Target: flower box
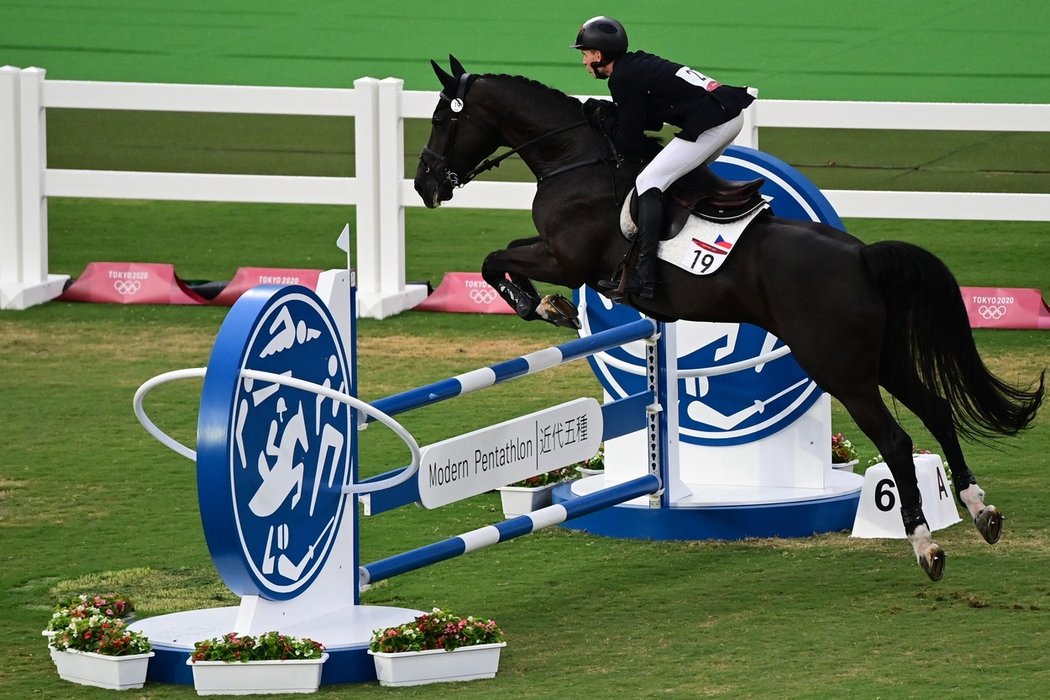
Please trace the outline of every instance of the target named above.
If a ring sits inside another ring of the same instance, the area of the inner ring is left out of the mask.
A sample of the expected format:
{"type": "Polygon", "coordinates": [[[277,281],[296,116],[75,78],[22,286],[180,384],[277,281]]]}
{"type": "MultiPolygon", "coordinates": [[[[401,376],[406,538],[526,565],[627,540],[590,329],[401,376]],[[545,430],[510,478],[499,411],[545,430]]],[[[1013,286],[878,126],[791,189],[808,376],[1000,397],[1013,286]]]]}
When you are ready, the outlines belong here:
{"type": "Polygon", "coordinates": [[[233,662],[215,661],[195,661],[188,659],[186,663],[191,666],[195,690],[198,695],[239,695],[285,693],[315,693],[320,684],[322,666],[329,656],[326,652],[318,659],[233,662]]]}
{"type": "Polygon", "coordinates": [[[539,487],[505,486],[498,489],[501,496],[502,507],[505,518],[510,518],[535,511],[552,503],[552,492],[555,484],[547,484],[539,487]]]}
{"type": "Polygon", "coordinates": [[[60,677],[64,680],[79,684],[109,689],[122,690],[142,688],[145,682],[149,659],[155,652],[133,655],[117,656],[105,655],[75,650],[58,650],[51,648],[51,655],[60,677]]]}
{"type": "Polygon", "coordinates": [[[855,467],[859,462],[859,460],[855,459],[847,462],[833,462],[831,466],[834,469],[841,471],[845,471],[851,473],[855,471],[855,467]]]}
{"type": "Polygon", "coordinates": [[[368,651],[374,659],[377,678],[382,686],[399,687],[441,682],[453,682],[492,678],[497,674],[501,649],[506,646],[505,642],[458,647],[450,652],[442,649],[391,653],[368,651]]]}

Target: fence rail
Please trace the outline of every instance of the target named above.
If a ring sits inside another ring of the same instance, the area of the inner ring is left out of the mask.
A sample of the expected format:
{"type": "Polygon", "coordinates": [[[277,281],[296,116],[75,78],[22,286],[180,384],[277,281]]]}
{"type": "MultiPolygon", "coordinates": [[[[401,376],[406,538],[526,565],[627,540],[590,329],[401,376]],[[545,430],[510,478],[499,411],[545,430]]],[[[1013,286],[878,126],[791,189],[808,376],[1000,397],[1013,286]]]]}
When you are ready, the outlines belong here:
{"type": "MultiPolygon", "coordinates": [[[[350,89],[229,86],[46,80],[43,68],[0,67],[0,309],[23,308],[57,297],[68,277],[48,273],[47,197],[72,197],[302,204],[355,205],[359,314],[379,319],[413,306],[423,298],[426,288],[405,284],[404,207],[422,206],[404,172],[403,119],[429,118],[438,97],[434,92],[404,90],[401,79],[359,78],[350,89]],[[355,121],[356,176],[352,178],[136,172],[48,169],[46,162],[46,110],[50,108],[269,114],[354,117],[355,121]]],[[[1050,132],[1050,105],[800,101],[762,100],[747,110],[745,127],[736,143],[757,148],[760,127],[1006,131],[1050,132]]],[[[1050,221],[1050,194],[1018,194],[828,190],[824,192],[841,217],[1050,221]]],[[[466,208],[530,209],[535,183],[474,182],[447,205],[466,208]]]]}

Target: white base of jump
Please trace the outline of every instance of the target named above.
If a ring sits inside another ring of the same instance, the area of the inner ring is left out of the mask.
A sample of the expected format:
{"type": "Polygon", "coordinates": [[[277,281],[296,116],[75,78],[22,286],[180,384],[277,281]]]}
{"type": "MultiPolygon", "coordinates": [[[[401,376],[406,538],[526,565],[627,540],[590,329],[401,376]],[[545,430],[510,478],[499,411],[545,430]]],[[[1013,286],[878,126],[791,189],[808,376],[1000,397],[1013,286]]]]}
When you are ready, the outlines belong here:
{"type": "MultiPolygon", "coordinates": [[[[329,656],[322,670],[322,684],[375,681],[374,661],[366,652],[373,630],[397,625],[410,621],[422,613],[416,610],[378,606],[351,605],[325,612],[323,616],[307,620],[290,620],[280,626],[279,633],[300,637],[308,637],[324,644],[329,656]]],[[[189,611],[148,618],[132,623],[131,628],[149,636],[155,653],[150,662],[147,681],[193,685],[192,669],[185,664],[196,642],[221,636],[235,629],[235,622],[239,608],[233,606],[189,611]]]]}
{"type": "Polygon", "coordinates": [[[375,293],[357,289],[357,314],[359,318],[383,319],[387,317],[395,315],[412,308],[426,299],[428,291],[426,285],[406,285],[404,289],[394,292],[385,293],[381,292],[375,293]]]}
{"type": "Polygon", "coordinates": [[[69,275],[60,275],[48,274],[46,281],[28,284],[16,283],[0,286],[0,309],[15,310],[23,310],[44,303],[61,295],[66,284],[70,279],[69,275]]]}

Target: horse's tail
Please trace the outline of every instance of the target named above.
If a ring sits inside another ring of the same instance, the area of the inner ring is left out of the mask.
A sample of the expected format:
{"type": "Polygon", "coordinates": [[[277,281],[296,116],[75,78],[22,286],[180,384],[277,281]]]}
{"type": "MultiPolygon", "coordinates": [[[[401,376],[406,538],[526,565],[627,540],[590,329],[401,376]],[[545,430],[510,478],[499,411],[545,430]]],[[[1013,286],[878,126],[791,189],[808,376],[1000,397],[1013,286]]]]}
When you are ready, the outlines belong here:
{"type": "Polygon", "coordinates": [[[887,309],[886,342],[905,342],[921,381],[949,402],[957,432],[969,438],[989,437],[995,434],[1012,435],[1030,426],[1043,399],[1045,370],[1040,375],[1038,388],[1029,391],[1012,386],[991,373],[983,363],[976,348],[957,281],[944,263],[930,252],[908,243],[891,241],[865,246],[862,254],[866,265],[881,288],[887,309]]]}

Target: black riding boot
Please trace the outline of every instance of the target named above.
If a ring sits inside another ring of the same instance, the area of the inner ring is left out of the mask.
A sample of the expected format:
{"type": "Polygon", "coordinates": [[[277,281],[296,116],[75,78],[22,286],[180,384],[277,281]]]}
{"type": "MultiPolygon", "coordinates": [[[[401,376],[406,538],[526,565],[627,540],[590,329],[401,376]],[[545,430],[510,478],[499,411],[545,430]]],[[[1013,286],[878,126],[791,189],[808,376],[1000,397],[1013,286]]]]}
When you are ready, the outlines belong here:
{"type": "Polygon", "coordinates": [[[600,288],[611,291],[605,293],[614,300],[630,294],[646,300],[651,300],[655,297],[657,252],[663,220],[662,203],[662,192],[657,188],[651,188],[637,197],[637,228],[635,247],[637,252],[634,265],[621,265],[621,276],[611,280],[599,281],[600,288]],[[627,280],[623,279],[622,274],[627,274],[627,280]]]}
{"type": "Polygon", "coordinates": [[[662,192],[657,188],[651,188],[638,196],[638,211],[637,256],[633,275],[628,278],[627,293],[633,293],[640,298],[648,300],[655,296],[657,264],[657,255],[663,219],[662,192]]]}

